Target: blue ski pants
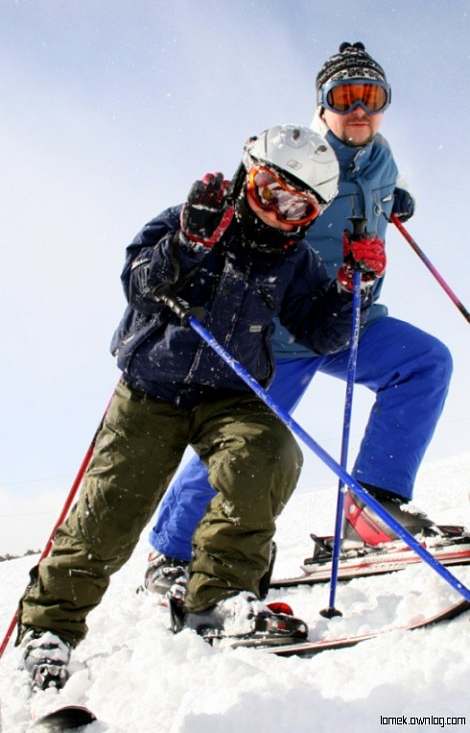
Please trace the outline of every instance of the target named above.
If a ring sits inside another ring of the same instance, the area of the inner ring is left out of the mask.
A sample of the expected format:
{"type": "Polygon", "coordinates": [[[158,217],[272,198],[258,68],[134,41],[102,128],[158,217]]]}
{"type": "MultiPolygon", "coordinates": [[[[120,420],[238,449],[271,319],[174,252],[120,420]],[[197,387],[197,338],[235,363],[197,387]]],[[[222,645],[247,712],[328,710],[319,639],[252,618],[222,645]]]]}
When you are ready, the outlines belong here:
{"type": "MultiPolygon", "coordinates": [[[[352,473],[357,480],[394,492],[408,501],[411,497],[417,471],[432,436],[444,404],[452,371],[452,360],[448,348],[436,338],[407,323],[385,315],[371,323],[360,337],[355,382],[372,390],[376,397],[352,473]]],[[[209,483],[206,466],[195,456],[188,463],[169,488],[162,502],[156,522],[150,534],[150,543],[158,551],[181,560],[190,560],[192,535],[215,492],[209,483]]],[[[269,391],[272,398],[289,413],[296,407],[317,371],[346,381],[349,350],[331,355],[307,358],[281,359],[277,361],[275,378],[269,391]]]]}

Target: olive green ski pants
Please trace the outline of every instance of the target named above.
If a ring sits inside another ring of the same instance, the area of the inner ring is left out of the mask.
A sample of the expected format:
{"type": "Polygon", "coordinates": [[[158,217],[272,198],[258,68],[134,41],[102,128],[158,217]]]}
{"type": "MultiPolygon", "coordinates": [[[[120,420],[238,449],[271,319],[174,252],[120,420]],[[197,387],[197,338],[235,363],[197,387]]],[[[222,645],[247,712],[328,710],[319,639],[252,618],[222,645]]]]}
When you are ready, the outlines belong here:
{"type": "Polygon", "coordinates": [[[238,591],[245,590],[258,594],[259,580],[267,570],[276,517],[285,505],[296,485],[302,462],[302,454],[290,432],[260,400],[249,394],[205,402],[190,410],[184,410],[130,389],[122,380],[118,385],[96,439],[94,451],[77,503],[57,532],[51,555],[32,570],[30,583],[20,603],[19,615],[20,629],[31,626],[50,630],[75,645],[86,635],[86,615],[97,606],[108,586],[110,577],[128,560],[144,528],[150,520],[180,461],[187,445],[191,445],[207,465],[211,483],[217,492],[195,534],[194,553],[186,602],[189,611],[203,610],[238,591]]]}

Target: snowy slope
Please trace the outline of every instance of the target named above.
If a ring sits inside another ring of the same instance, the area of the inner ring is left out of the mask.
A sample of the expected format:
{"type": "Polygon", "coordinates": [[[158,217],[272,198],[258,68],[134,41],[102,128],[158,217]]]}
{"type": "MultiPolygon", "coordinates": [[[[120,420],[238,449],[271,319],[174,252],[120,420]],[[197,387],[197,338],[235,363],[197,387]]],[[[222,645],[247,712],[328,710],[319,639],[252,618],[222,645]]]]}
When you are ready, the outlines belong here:
{"type": "MultiPolygon", "coordinates": [[[[144,537],[127,566],[116,575],[102,604],[90,617],[90,634],[74,655],[76,671],[61,695],[63,702],[88,704],[102,720],[87,729],[91,733],[153,732],[166,733],[272,733],[299,733],[349,731],[364,733],[405,728],[381,724],[381,716],[407,716],[408,726],[412,716],[435,716],[433,724],[414,724],[415,730],[434,731],[448,725],[455,730],[467,730],[470,725],[470,697],[468,692],[470,667],[469,615],[435,628],[413,632],[394,632],[348,650],[326,652],[310,660],[274,658],[252,650],[214,650],[188,631],[174,637],[168,630],[167,610],[158,607],[152,597],[135,594],[135,587],[141,582],[147,549],[144,537]],[[466,717],[467,724],[450,725],[447,716],[466,717]]],[[[273,592],[273,598],[287,598],[297,614],[309,622],[312,637],[333,636],[401,623],[444,605],[458,596],[430,569],[421,565],[387,577],[358,579],[339,586],[338,603],[345,617],[327,622],[317,614],[328,602],[328,587],[273,592]]],[[[275,575],[295,573],[301,560],[310,552],[309,531],[331,532],[336,489],[333,484],[330,489],[294,497],[278,524],[279,556],[275,575]]],[[[470,524],[470,454],[423,468],[415,501],[438,521],[470,524]]],[[[9,648],[0,666],[1,733],[19,733],[26,730],[29,718],[24,680],[16,670],[16,650],[9,648]]],[[[26,580],[30,557],[0,564],[0,629],[2,636],[26,580]]],[[[42,711],[54,705],[54,693],[38,695],[34,707],[42,711]]],[[[470,568],[453,570],[469,587],[470,568]]]]}

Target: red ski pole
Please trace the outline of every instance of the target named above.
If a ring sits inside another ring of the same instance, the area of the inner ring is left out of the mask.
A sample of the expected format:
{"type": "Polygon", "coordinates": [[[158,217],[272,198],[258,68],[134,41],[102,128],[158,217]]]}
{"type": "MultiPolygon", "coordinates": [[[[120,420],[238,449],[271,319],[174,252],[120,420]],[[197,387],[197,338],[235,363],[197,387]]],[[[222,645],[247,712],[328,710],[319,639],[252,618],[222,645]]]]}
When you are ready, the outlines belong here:
{"type": "Polygon", "coordinates": [[[390,220],[397,228],[429,270],[468,322],[470,322],[470,314],[461,301],[449,286],[410,234],[396,215],[392,213],[390,220]]]}
{"type": "MultiPolygon", "coordinates": [[[[64,522],[73,503],[85,472],[91,459],[96,439],[107,411],[107,406],[103,417],[84,456],[74,481],[68,494],[61,512],[51,532],[48,540],[42,552],[38,562],[40,562],[50,554],[56,532],[59,526],[64,522]]],[[[1,658],[17,625],[17,612],[15,612],[2,641],[0,647],[0,658],[1,658]]]]}

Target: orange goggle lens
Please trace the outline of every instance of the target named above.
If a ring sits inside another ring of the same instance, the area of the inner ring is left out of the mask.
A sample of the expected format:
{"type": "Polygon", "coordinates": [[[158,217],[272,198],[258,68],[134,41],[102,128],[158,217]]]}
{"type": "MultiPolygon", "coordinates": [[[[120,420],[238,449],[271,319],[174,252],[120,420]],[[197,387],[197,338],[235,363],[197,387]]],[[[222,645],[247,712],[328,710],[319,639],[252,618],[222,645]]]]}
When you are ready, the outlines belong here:
{"type": "Polygon", "coordinates": [[[275,215],[277,220],[283,223],[303,226],[313,221],[321,212],[322,207],[314,195],[305,191],[298,189],[284,179],[274,170],[266,166],[256,166],[249,170],[247,181],[247,191],[248,197],[264,210],[271,212],[275,215]]]}
{"type": "Polygon", "coordinates": [[[359,103],[370,113],[377,113],[384,109],[388,103],[388,96],[387,92],[382,86],[375,84],[362,83],[360,84],[339,84],[328,91],[327,96],[327,101],[330,108],[341,113],[349,110],[359,103]]]}

